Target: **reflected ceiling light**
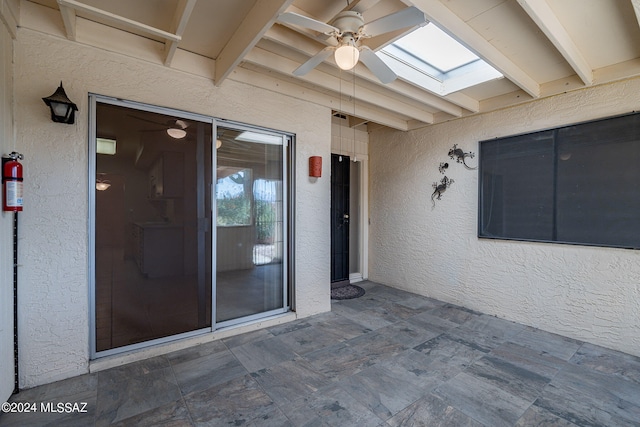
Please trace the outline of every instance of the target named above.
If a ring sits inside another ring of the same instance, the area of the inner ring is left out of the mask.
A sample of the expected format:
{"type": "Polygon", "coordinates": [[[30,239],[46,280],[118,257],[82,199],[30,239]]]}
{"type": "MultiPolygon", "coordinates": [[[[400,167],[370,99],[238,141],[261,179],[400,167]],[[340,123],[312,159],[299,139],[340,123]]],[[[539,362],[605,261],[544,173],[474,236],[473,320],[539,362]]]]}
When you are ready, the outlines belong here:
{"type": "MultiPolygon", "coordinates": [[[[111,186],[110,181],[102,178],[97,178],[96,181],[96,190],[100,191],[104,191],[108,189],[111,186]]],[[[99,174],[100,176],[104,176],[104,174],[99,174]]]]}
{"type": "Polygon", "coordinates": [[[355,67],[359,59],[359,51],[356,45],[355,40],[352,35],[347,34],[341,39],[341,44],[335,51],[334,57],[335,61],[339,68],[343,70],[349,70],[355,67]]]}
{"type": "Polygon", "coordinates": [[[108,138],[96,138],[96,152],[99,154],[116,155],[116,140],[108,138]]]}
{"type": "Polygon", "coordinates": [[[222,142],[221,139],[217,139],[216,142],[216,149],[218,149],[222,146],[222,142]]]}
{"type": "Polygon", "coordinates": [[[181,139],[185,137],[186,135],[186,131],[182,129],[176,128],[170,128],[168,129],[167,130],[167,134],[173,138],[177,139],[181,139]]]}
{"type": "Polygon", "coordinates": [[[100,191],[103,191],[108,189],[108,188],[112,185],[107,182],[103,182],[96,182],[96,189],[100,191]]]}
{"type": "Polygon", "coordinates": [[[234,139],[239,141],[259,143],[268,144],[282,144],[282,137],[266,134],[249,131],[244,131],[234,139]]]}
{"type": "Polygon", "coordinates": [[[175,123],[175,127],[170,127],[172,128],[167,129],[167,134],[173,138],[177,139],[181,139],[185,137],[187,133],[185,130],[187,126],[186,122],[185,122],[181,120],[176,120],[175,123]]]}

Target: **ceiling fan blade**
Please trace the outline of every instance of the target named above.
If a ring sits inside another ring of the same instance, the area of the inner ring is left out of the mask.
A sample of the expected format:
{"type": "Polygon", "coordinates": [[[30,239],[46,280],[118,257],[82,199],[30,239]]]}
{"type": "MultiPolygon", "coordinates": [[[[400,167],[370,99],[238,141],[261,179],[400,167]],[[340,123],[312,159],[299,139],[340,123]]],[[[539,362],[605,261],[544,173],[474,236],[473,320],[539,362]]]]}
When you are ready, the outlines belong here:
{"type": "Polygon", "coordinates": [[[426,23],[426,18],[423,12],[413,6],[383,17],[368,23],[363,26],[363,31],[367,36],[374,37],[381,34],[404,28],[426,23]]]}
{"type": "Polygon", "coordinates": [[[300,66],[295,70],[294,69],[293,74],[297,76],[301,76],[306,74],[314,68],[324,61],[329,58],[336,48],[334,47],[326,47],[300,66]]]}
{"type": "Polygon", "coordinates": [[[160,122],[145,118],[130,114],[127,114],[127,116],[143,122],[149,123],[157,126],[161,129],[166,129],[171,127],[185,129],[189,126],[187,121],[182,119],[172,119],[160,122]]]}
{"type": "Polygon", "coordinates": [[[341,32],[337,28],[320,21],[315,20],[311,18],[295,13],[291,12],[285,12],[278,17],[278,22],[291,24],[303,27],[322,33],[330,34],[341,32]]]}
{"type": "Polygon", "coordinates": [[[155,125],[162,129],[167,127],[166,123],[160,123],[156,121],[141,117],[135,115],[127,114],[127,116],[137,120],[155,125]]]}
{"type": "Polygon", "coordinates": [[[360,53],[359,60],[384,84],[388,84],[395,80],[397,76],[394,71],[375,54],[370,48],[364,46],[360,48],[360,53]]]}

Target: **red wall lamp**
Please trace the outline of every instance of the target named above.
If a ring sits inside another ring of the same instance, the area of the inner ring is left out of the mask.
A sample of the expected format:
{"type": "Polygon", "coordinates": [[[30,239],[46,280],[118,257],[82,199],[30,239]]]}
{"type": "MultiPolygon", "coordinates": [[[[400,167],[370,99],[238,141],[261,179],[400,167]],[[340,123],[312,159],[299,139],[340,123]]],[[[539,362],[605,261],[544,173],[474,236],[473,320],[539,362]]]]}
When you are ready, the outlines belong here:
{"type": "Polygon", "coordinates": [[[313,156],[309,157],[309,176],[312,177],[321,177],[322,169],[322,157],[320,156],[313,156]]]}

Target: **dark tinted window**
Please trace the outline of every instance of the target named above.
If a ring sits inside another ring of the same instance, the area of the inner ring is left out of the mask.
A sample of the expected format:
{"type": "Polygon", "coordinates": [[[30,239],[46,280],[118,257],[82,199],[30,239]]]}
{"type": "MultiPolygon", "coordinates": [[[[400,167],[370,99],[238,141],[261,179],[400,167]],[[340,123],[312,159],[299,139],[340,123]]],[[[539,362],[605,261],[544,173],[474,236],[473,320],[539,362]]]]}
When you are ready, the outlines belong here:
{"type": "Polygon", "coordinates": [[[632,114],[623,116],[583,123],[545,131],[480,142],[479,237],[558,242],[632,248],[640,248],[640,114],[632,114]]]}

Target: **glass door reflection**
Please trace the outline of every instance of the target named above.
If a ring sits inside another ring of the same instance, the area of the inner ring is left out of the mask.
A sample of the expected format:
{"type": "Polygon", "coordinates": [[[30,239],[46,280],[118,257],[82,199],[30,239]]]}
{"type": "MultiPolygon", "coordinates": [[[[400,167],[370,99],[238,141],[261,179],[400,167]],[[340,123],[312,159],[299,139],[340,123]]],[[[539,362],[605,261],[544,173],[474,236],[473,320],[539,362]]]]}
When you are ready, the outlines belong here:
{"type": "Polygon", "coordinates": [[[217,178],[215,191],[217,215],[216,274],[216,324],[285,308],[285,230],[283,137],[254,131],[217,127],[218,141],[216,172],[217,178]]]}
{"type": "Polygon", "coordinates": [[[104,352],[201,329],[211,327],[212,252],[212,203],[210,190],[212,183],[212,124],[158,113],[98,102],[96,108],[95,270],[95,352],[104,352]],[[172,135],[168,129],[182,130],[172,135]]]}

